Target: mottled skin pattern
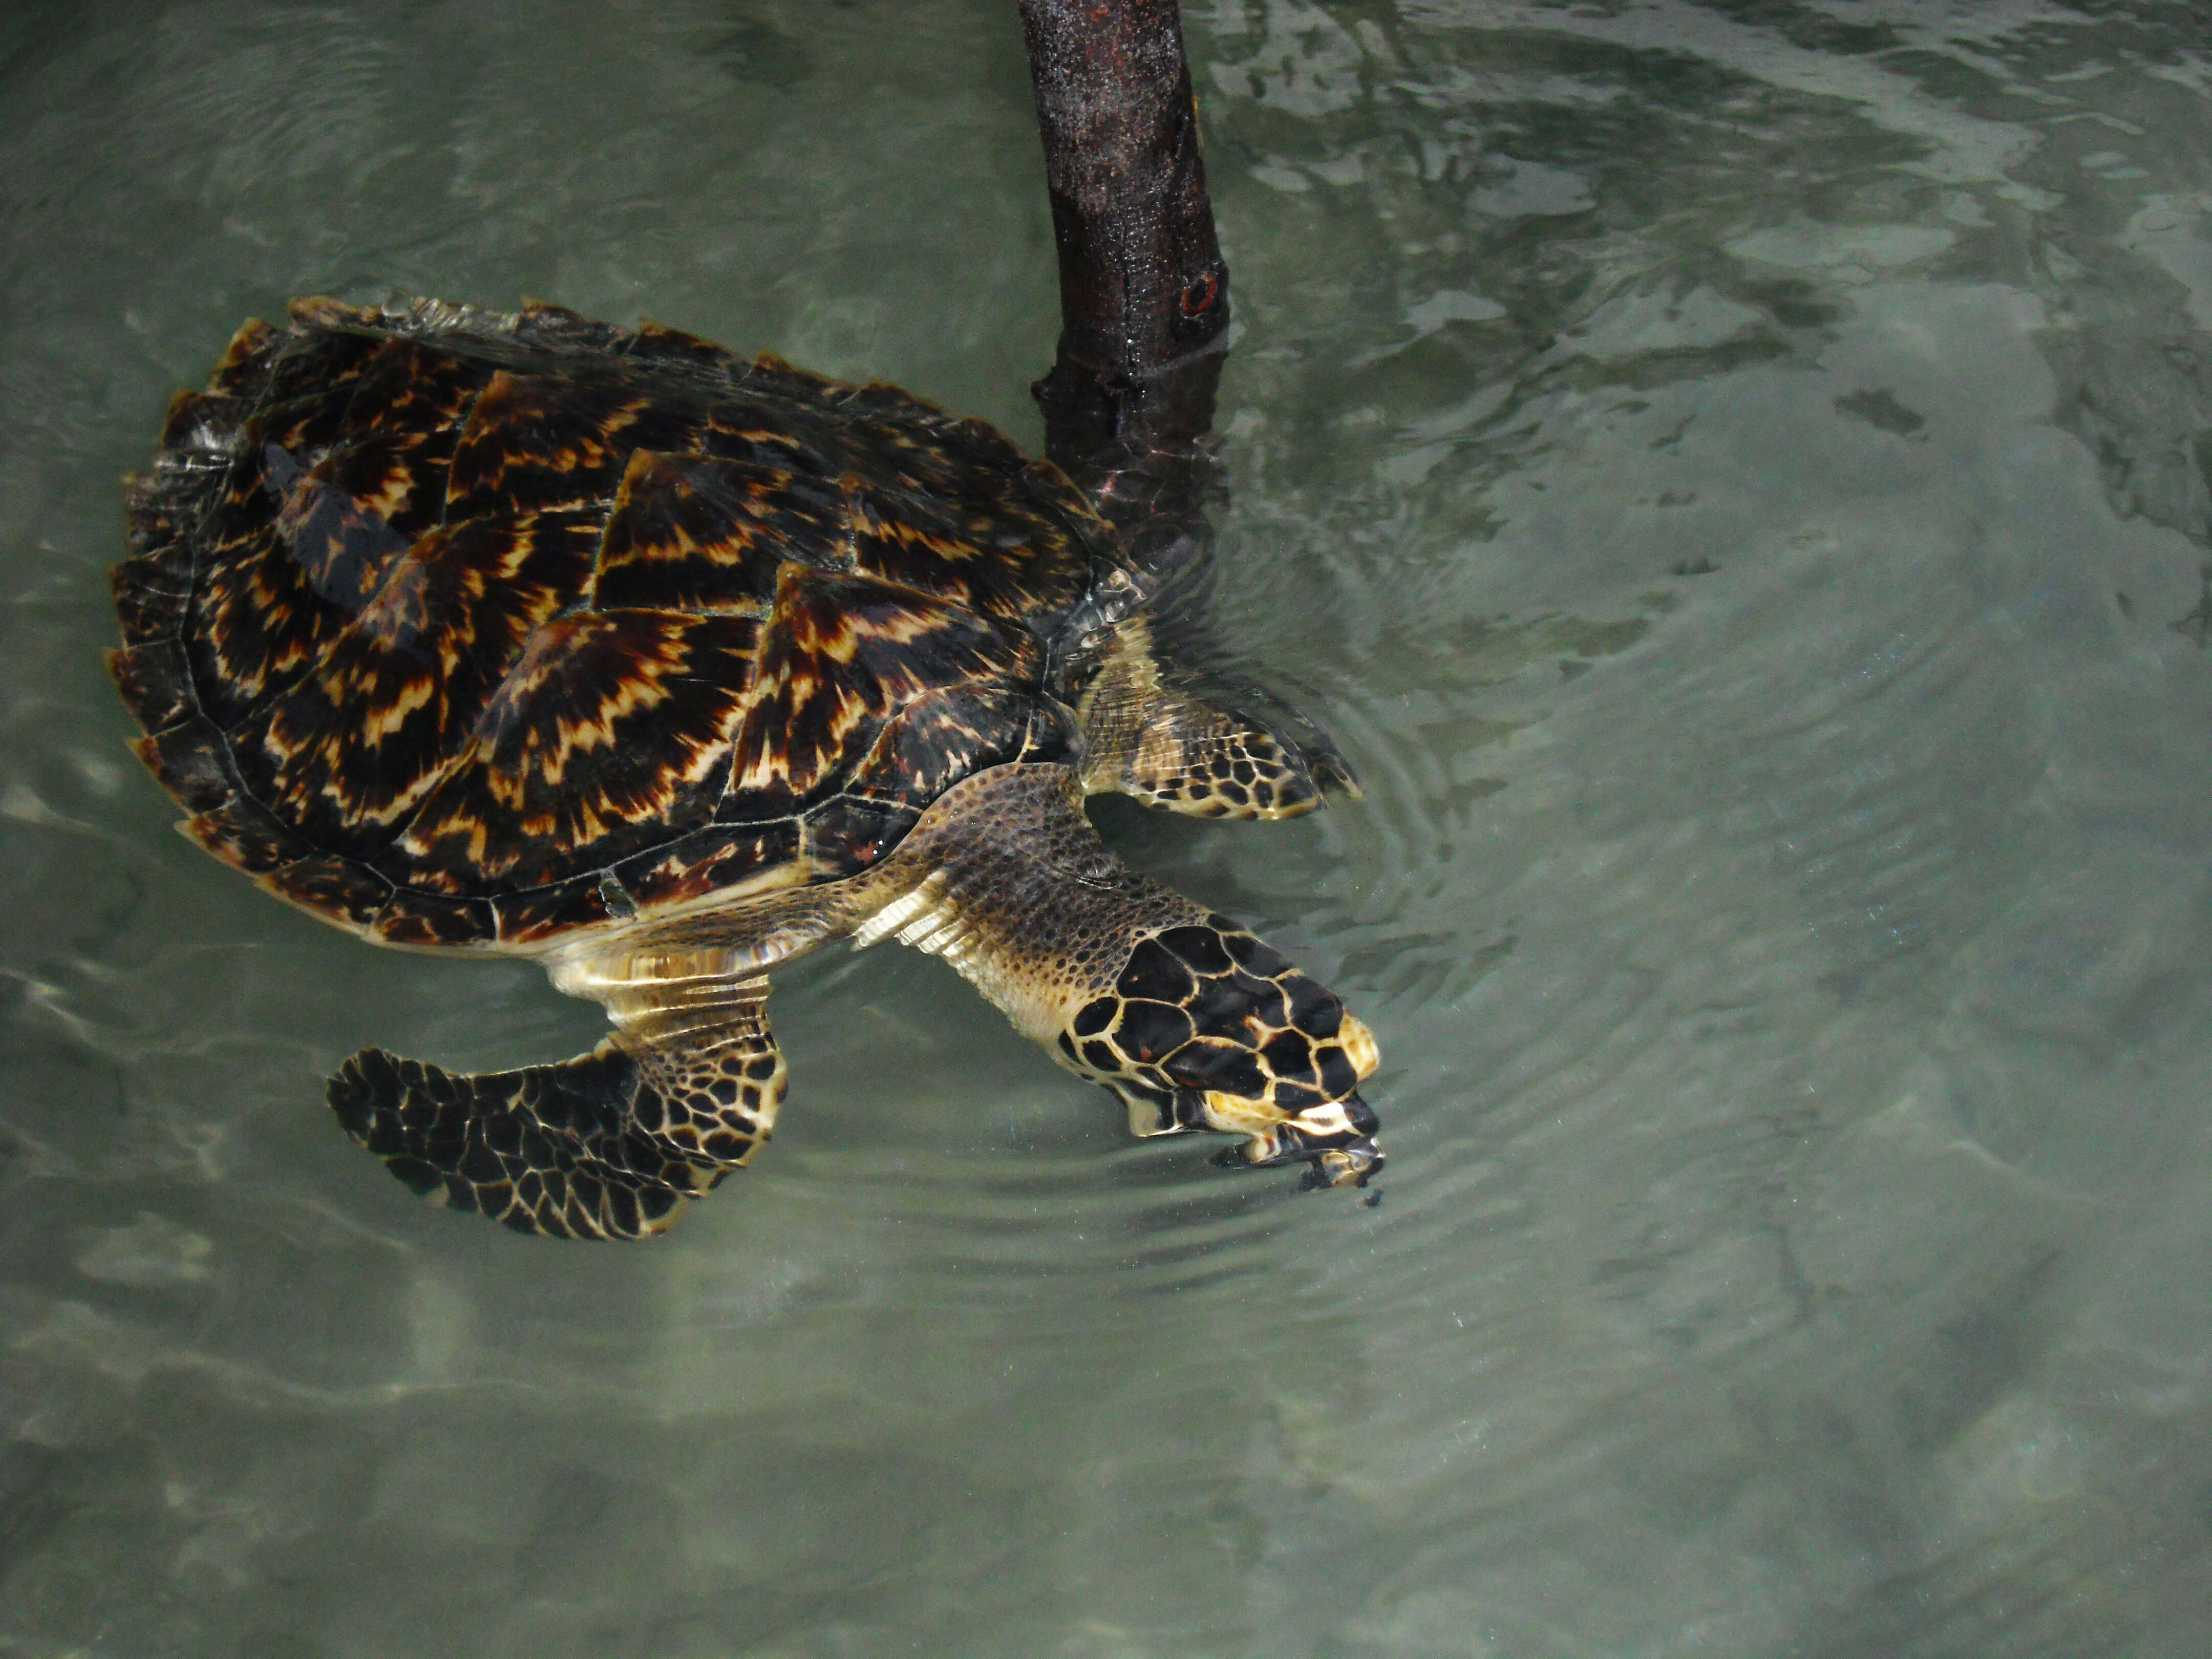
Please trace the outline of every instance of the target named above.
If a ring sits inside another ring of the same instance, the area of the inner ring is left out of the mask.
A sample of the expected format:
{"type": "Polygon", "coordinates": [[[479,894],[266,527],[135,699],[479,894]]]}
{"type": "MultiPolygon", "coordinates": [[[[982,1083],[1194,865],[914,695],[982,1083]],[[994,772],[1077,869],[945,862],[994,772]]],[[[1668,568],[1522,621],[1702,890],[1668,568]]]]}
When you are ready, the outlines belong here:
{"type": "Polygon", "coordinates": [[[380,944],[536,957],[563,989],[606,1005],[617,1035],[568,1063],[470,1077],[365,1050],[331,1085],[340,1121],[411,1185],[526,1231],[598,1237],[652,1233],[769,1138],[785,1078],[764,1012],[768,968],[841,933],[936,949],[1073,1069],[1121,1092],[1139,1134],[1204,1128],[1243,1134],[1246,1162],[1306,1161],[1321,1183],[1363,1182],[1380,1160],[1355,1084],[1375,1067],[1374,1042],[1329,994],[1247,933],[1121,868],[1088,828],[1080,794],[1107,787],[1201,816],[1287,817],[1352,784],[1334,755],[1170,688],[1128,593],[1132,566],[1079,491],[977,421],[957,421],[891,387],[843,386],[652,325],[623,331],[544,306],[507,318],[430,302],[379,312],[307,300],[283,329],[248,323],[203,392],[175,400],[152,471],[126,483],[130,556],[115,569],[118,685],[144,732],[137,750],[187,811],[185,833],[274,893],[380,944]]]}
{"type": "MultiPolygon", "coordinates": [[[[348,1060],[331,1081],[329,1097],[343,1127],[417,1193],[440,1192],[453,1207],[475,1210],[520,1230],[569,1237],[637,1237],[665,1226],[684,1200],[711,1188],[732,1169],[743,1166],[769,1138],[783,1091],[786,1068],[762,1018],[751,1042],[734,1033],[720,1044],[629,1051],[620,1038],[607,1038],[588,1054],[556,1065],[465,1076],[369,1048],[348,1060]]],[[[765,981],[750,981],[764,1000],[765,981]]]]}

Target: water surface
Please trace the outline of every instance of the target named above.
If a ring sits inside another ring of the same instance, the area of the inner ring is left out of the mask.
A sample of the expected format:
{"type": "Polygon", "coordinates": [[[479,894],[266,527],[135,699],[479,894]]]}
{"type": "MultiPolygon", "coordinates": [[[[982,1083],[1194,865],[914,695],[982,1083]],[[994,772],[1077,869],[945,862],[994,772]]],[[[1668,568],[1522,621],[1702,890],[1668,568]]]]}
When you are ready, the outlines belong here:
{"type": "Polygon", "coordinates": [[[0,1653],[43,1658],[993,1655],[1024,1659],[2197,1655],[2212,1620],[2212,30],[2196,5],[2011,0],[1220,0],[1186,14],[1240,329],[1223,397],[1222,633],[1338,732],[1368,800],[1285,825],[1222,826],[1097,809],[1127,857],[1275,937],[1376,1028],[1389,1164],[1379,1206],[1208,1170],[1197,1144],[1126,1142],[1111,1101],[1060,1074],[933,960],[832,950],[781,976],[775,1013],[795,1079],[775,1148],[661,1243],[617,1249],[534,1242],[418,1204],[331,1126],[320,1079],[363,1042],[471,1068],[559,1058],[593,1042],[599,1018],[525,967],[380,953],[270,902],[174,836],[100,668],[123,471],[143,464],[168,392],[202,376],[239,319],[307,291],[641,313],[844,375],[886,377],[1037,441],[1025,385],[1050,360],[1053,255],[1018,27],[1000,0],[413,0],[396,4],[79,0],[0,17],[0,1653]]]}

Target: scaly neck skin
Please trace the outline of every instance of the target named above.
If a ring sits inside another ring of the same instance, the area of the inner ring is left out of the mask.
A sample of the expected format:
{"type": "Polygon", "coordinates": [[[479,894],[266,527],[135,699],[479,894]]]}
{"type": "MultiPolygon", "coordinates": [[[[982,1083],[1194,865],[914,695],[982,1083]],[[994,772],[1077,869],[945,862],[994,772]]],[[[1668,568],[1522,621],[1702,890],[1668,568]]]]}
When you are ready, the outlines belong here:
{"type": "Polygon", "coordinates": [[[915,856],[928,874],[860,928],[855,943],[862,947],[888,937],[944,957],[1025,1035],[1050,1045],[1083,1001],[1113,983],[1139,930],[1176,926],[1203,918],[1201,908],[1127,868],[1104,848],[1082,811],[1080,781],[1068,767],[1016,765],[978,774],[939,803],[951,809],[917,830],[897,856],[915,856]]]}

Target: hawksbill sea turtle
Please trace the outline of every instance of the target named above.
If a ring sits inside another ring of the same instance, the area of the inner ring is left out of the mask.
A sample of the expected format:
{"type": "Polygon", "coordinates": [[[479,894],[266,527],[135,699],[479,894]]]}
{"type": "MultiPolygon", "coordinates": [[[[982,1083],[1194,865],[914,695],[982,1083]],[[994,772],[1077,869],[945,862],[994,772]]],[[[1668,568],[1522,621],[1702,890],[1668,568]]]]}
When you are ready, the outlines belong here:
{"type": "Polygon", "coordinates": [[[1243,819],[1291,817],[1355,786],[1324,738],[1218,707],[1181,686],[1144,606],[1145,575],[1081,490],[978,420],[957,420],[892,386],[842,384],[650,324],[629,331],[540,304],[508,316],[428,301],[369,309],[315,298],[240,331],[204,392],[179,394],[150,471],[128,481],[129,556],[112,573],[125,643],[111,668],[143,733],[136,750],[188,814],[183,831],[268,890],[374,943],[538,959],[561,991],[602,1002],[616,1030],[592,1052],[561,1063],[466,1075],[368,1048],[343,1063],[328,1089],[341,1124],[411,1187],[530,1232],[627,1238],[656,1232],[768,1140],[787,1078],[765,1012],[770,970],[835,937],[897,940],[941,956],[1066,1067],[1118,1094],[1139,1136],[1206,1130],[1243,1136],[1223,1161],[1305,1164],[1308,1186],[1364,1185],[1382,1159],[1358,1085],[1377,1066],[1376,1042],[1330,992],[1239,925],[1127,869],[1097,839],[1083,797],[1113,789],[1172,811],[1243,819]]]}

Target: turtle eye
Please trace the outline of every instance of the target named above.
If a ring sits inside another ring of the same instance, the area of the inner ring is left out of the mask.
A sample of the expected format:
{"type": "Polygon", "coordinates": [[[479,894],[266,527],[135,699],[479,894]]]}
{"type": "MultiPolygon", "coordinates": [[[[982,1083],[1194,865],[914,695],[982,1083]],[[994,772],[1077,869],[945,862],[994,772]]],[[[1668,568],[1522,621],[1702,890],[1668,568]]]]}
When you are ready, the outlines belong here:
{"type": "Polygon", "coordinates": [[[1212,307],[1219,293],[1219,278],[1218,271],[1208,270],[1186,284],[1179,297],[1179,308],[1186,318],[1194,319],[1202,315],[1212,307]]]}

